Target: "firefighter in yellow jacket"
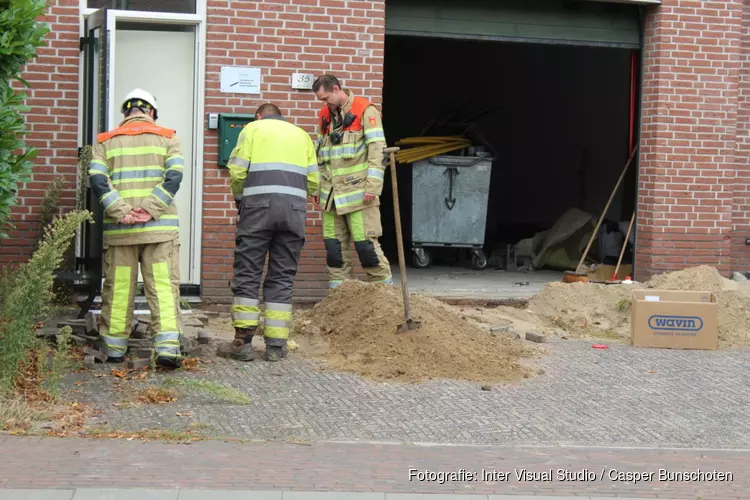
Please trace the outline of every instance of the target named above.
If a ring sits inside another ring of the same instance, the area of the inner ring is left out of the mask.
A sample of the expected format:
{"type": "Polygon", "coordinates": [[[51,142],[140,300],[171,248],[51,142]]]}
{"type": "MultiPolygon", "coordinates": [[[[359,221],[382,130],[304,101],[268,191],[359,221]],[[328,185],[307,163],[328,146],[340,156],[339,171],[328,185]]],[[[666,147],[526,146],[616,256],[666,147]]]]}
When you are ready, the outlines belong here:
{"type": "Polygon", "coordinates": [[[88,173],[91,187],[103,208],[104,277],[100,331],[110,363],[124,361],[131,329],[139,262],[143,276],[145,292],[151,312],[150,331],[152,335],[158,364],[169,367],[178,367],[181,359],[180,340],[181,333],[179,298],[179,221],[174,199],[183,177],[184,160],[175,131],[156,125],[157,105],[153,96],[140,89],[135,89],[125,97],[121,110],[125,118],[116,129],[98,135],[88,173]]]}
{"type": "Polygon", "coordinates": [[[277,106],[268,103],[258,107],[255,120],[244,127],[228,163],[231,187],[239,213],[237,227],[234,266],[234,298],[231,310],[235,339],[230,352],[222,353],[241,361],[250,361],[255,358],[251,342],[259,323],[261,313],[259,295],[260,281],[268,255],[268,271],[263,285],[265,358],[269,361],[277,361],[285,356],[292,311],[293,284],[305,238],[307,199],[309,195],[317,204],[319,192],[319,176],[314,144],[308,134],[302,129],[286,121],[277,106]]]}
{"type": "Polygon", "coordinates": [[[383,252],[378,240],[382,235],[379,197],[382,192],[384,176],[383,153],[386,143],[380,115],[374,105],[364,98],[354,96],[349,90],[343,90],[338,79],[331,74],[323,74],[313,84],[313,89],[318,99],[326,104],[319,112],[318,162],[321,166],[321,184],[320,207],[323,211],[323,228],[329,278],[329,287],[334,288],[352,276],[351,253],[350,246],[352,241],[360,262],[370,281],[392,284],[392,276],[389,263],[383,252]]]}

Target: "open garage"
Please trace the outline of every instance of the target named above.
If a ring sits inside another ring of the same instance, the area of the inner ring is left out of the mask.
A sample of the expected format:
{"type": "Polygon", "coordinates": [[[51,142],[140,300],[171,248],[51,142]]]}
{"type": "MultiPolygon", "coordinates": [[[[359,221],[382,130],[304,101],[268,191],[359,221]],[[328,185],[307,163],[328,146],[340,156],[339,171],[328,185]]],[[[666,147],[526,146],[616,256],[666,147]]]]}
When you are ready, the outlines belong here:
{"type": "MultiPolygon", "coordinates": [[[[419,162],[398,164],[399,194],[407,260],[411,263],[416,286],[456,273],[474,281],[474,286],[518,276],[503,271],[530,270],[544,282],[577,263],[630,157],[639,127],[640,12],[638,6],[590,1],[569,2],[555,1],[515,2],[411,0],[388,0],[387,4],[383,104],[383,118],[389,144],[420,136],[466,136],[474,148],[445,153],[464,156],[482,150],[492,158],[491,173],[478,181],[434,163],[429,166],[433,180],[437,168],[444,179],[429,183],[417,174],[419,162]],[[480,238],[481,251],[456,241],[450,246],[419,246],[431,232],[443,236],[480,238]],[[470,220],[474,234],[448,227],[465,225],[470,220]]],[[[590,250],[588,261],[616,265],[635,206],[637,164],[631,161],[590,250]]],[[[397,258],[390,177],[383,191],[384,251],[395,265],[397,258]]],[[[632,262],[632,245],[625,245],[624,268],[632,262]]]]}

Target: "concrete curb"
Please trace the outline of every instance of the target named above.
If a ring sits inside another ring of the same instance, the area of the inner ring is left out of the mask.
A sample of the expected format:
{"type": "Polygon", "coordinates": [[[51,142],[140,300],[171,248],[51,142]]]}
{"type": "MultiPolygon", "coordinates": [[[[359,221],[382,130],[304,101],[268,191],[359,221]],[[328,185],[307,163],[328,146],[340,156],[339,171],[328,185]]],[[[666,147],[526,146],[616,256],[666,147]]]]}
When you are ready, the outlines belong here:
{"type": "Polygon", "coordinates": [[[585,496],[546,496],[524,495],[485,495],[385,493],[337,492],[268,491],[214,490],[180,489],[141,489],[137,488],[127,489],[79,488],[75,489],[0,489],[0,500],[130,500],[134,498],[141,500],[652,500],[652,498],[585,496]]]}

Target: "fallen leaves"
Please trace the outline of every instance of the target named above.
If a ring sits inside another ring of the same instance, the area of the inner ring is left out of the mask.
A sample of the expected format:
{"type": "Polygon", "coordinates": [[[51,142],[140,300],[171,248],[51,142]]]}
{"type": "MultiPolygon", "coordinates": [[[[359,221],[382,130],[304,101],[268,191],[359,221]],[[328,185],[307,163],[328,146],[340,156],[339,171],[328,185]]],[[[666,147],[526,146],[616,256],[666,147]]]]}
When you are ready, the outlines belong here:
{"type": "Polygon", "coordinates": [[[182,417],[194,416],[194,412],[176,412],[176,415],[182,417]]]}
{"type": "Polygon", "coordinates": [[[174,431],[157,429],[147,430],[137,432],[96,430],[92,430],[85,433],[86,437],[95,438],[101,438],[124,439],[130,441],[137,439],[145,442],[152,441],[192,442],[204,440],[206,438],[192,431],[174,431]]]}
{"type": "Polygon", "coordinates": [[[174,392],[166,388],[152,387],[148,387],[148,388],[140,392],[136,399],[142,402],[152,404],[164,404],[176,401],[176,398],[174,392]]]}
{"type": "Polygon", "coordinates": [[[136,369],[119,369],[112,368],[111,373],[113,376],[122,380],[143,380],[147,378],[149,368],[147,367],[136,369]]]}
{"type": "Polygon", "coordinates": [[[14,392],[25,399],[31,405],[46,403],[50,403],[53,399],[49,392],[41,388],[44,376],[40,369],[42,364],[41,357],[44,355],[35,349],[30,351],[28,357],[19,364],[19,368],[17,374],[14,379],[14,392]]]}
{"type": "Polygon", "coordinates": [[[93,413],[92,409],[87,405],[76,402],[72,402],[54,415],[54,428],[45,434],[58,437],[65,437],[74,434],[79,435],[85,428],[86,421],[93,413]]]}
{"type": "Polygon", "coordinates": [[[191,358],[187,358],[182,361],[182,368],[186,371],[198,371],[198,368],[202,361],[196,357],[191,358]]]}

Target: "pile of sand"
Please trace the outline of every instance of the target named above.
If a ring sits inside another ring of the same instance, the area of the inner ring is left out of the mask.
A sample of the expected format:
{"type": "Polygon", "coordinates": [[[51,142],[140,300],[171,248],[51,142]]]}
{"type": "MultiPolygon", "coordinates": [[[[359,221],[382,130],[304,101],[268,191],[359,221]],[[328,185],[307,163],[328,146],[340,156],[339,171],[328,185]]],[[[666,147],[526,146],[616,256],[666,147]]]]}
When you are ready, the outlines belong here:
{"type": "Polygon", "coordinates": [[[718,334],[721,346],[729,347],[750,346],[750,283],[733,281],[722,277],[715,268],[708,266],[700,266],[655,276],[646,283],[646,287],[665,290],[689,290],[712,291],[717,295],[718,303],[718,334]]]}
{"type": "Polygon", "coordinates": [[[492,334],[463,319],[455,308],[434,299],[416,294],[411,295],[412,317],[422,322],[420,329],[397,334],[397,327],[404,322],[401,288],[352,280],[344,283],[331,292],[327,298],[308,310],[301,311],[295,315],[295,331],[301,347],[300,352],[316,358],[315,348],[303,348],[317,343],[326,345],[320,354],[330,369],[347,371],[380,381],[419,382],[431,379],[457,379],[484,382],[492,382],[530,377],[537,371],[521,364],[521,358],[533,356],[540,352],[539,348],[501,334],[492,334]]]}
{"type": "Polygon", "coordinates": [[[531,299],[526,309],[527,319],[537,318],[539,329],[553,330],[559,335],[630,340],[631,299],[633,290],[646,289],[712,291],[716,293],[719,303],[719,344],[724,347],[750,345],[750,283],[733,281],[722,277],[715,268],[708,266],[699,266],[674,272],[657,275],[644,284],[635,283],[630,285],[608,285],[592,283],[550,283],[538,295],[531,299]]]}
{"type": "Polygon", "coordinates": [[[527,310],[538,318],[540,322],[556,329],[557,332],[577,337],[620,338],[629,336],[630,322],[629,304],[633,285],[608,285],[593,283],[570,283],[554,282],[549,284],[536,296],[529,301],[527,310]]]}

